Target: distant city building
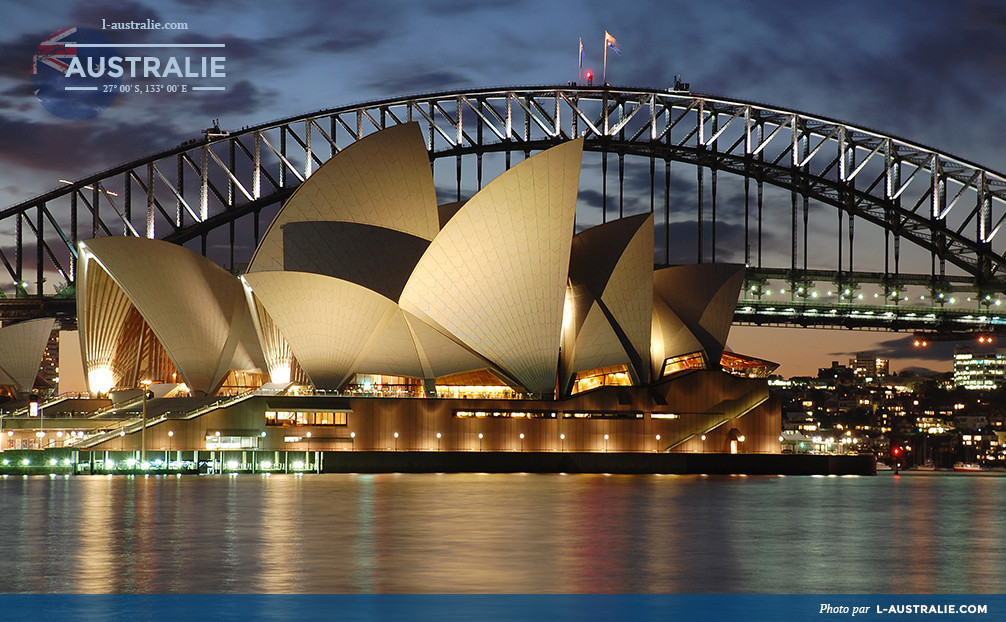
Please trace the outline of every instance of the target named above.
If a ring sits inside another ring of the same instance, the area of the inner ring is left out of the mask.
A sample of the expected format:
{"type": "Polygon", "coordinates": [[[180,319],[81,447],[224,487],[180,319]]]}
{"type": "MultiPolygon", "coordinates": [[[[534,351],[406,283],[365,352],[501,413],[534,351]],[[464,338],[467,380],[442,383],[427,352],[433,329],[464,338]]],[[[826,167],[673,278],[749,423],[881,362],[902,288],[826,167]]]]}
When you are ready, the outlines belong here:
{"type": "Polygon", "coordinates": [[[818,378],[838,382],[852,382],[855,378],[851,369],[844,365],[840,365],[838,361],[832,361],[830,368],[819,368],[818,373],[818,378]]]}
{"type": "Polygon", "coordinates": [[[955,348],[954,359],[954,371],[953,382],[955,387],[976,390],[997,388],[1002,385],[1006,368],[1006,350],[997,350],[993,352],[978,352],[974,348],[965,346],[955,348]]]}
{"type": "Polygon", "coordinates": [[[50,334],[39,368],[38,376],[35,381],[35,388],[44,392],[53,390],[58,386],[59,366],[59,330],[53,330],[50,334]]]}
{"type": "Polygon", "coordinates": [[[861,352],[856,354],[855,358],[849,360],[849,366],[852,370],[855,376],[861,378],[879,378],[887,376],[889,372],[889,359],[877,357],[876,352],[861,352]]]}

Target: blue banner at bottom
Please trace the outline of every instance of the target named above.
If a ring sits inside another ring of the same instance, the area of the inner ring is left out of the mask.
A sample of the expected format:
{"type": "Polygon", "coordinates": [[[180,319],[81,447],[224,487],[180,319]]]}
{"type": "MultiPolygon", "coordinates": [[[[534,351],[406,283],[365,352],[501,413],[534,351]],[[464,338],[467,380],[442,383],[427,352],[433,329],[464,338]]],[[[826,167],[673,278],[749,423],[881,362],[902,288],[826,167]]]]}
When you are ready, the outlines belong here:
{"type": "Polygon", "coordinates": [[[547,622],[644,619],[683,621],[694,620],[797,621],[881,620],[889,622],[900,620],[951,619],[992,621],[1006,619],[1006,595],[526,595],[69,595],[17,595],[0,595],[0,621],[9,622],[52,620],[71,622],[145,621],[172,622],[176,620],[307,621],[319,620],[441,622],[455,620],[501,621],[542,620],[547,622]]]}

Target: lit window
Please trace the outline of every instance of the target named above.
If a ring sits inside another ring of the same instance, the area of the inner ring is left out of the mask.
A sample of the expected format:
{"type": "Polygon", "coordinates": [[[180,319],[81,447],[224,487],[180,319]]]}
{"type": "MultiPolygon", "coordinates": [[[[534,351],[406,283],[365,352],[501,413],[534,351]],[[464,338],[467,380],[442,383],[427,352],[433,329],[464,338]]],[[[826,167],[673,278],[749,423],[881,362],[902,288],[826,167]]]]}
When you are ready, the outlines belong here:
{"type": "Polygon", "coordinates": [[[689,370],[702,369],[708,368],[705,359],[703,352],[699,351],[666,359],[663,368],[662,377],[689,370]]]}

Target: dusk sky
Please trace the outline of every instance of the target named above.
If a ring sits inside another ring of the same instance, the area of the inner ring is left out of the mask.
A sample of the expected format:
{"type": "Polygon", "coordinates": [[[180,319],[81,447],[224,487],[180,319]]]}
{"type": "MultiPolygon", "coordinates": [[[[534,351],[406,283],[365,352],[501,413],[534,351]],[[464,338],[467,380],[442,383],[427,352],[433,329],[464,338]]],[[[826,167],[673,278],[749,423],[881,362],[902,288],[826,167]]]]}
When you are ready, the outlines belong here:
{"type": "MultiPolygon", "coordinates": [[[[617,38],[623,54],[609,56],[607,81],[616,86],[668,87],[678,73],[699,93],[762,103],[840,120],[923,144],[999,171],[1006,170],[1004,106],[1006,91],[1006,5],[988,0],[950,2],[761,0],[757,2],[658,0],[645,2],[493,0],[373,1],[262,3],[246,1],[73,2],[55,0],[41,5],[8,1],[2,4],[5,27],[0,50],[0,205],[11,205],[56,187],[59,179],[75,179],[194,139],[218,117],[223,129],[243,127],[316,110],[387,97],[463,88],[564,84],[577,78],[577,40],[584,39],[587,66],[600,73],[605,29],[617,38]],[[100,29],[102,24],[149,20],[187,23],[186,31],[102,31],[109,42],[226,43],[226,90],[200,93],[122,95],[100,115],[85,121],[67,121],[48,112],[33,95],[29,72],[33,53],[45,37],[70,26],[100,29]]],[[[782,375],[805,374],[869,348],[891,357],[895,371],[912,366],[949,370],[952,344],[930,349],[922,358],[911,352],[906,334],[735,327],[729,345],[735,350],[780,362],[782,375]]]]}

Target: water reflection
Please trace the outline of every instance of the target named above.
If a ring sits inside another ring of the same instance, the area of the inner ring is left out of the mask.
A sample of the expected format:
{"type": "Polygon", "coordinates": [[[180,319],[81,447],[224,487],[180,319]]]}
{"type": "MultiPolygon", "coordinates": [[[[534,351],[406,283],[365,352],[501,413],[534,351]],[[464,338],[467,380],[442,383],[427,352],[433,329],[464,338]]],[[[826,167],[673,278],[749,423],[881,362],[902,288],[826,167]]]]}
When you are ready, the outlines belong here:
{"type": "Polygon", "coordinates": [[[438,474],[302,475],[179,477],[0,478],[0,592],[265,592],[370,593],[393,592],[569,592],[939,593],[998,592],[1006,563],[1006,531],[997,515],[1006,498],[1006,478],[944,475],[859,478],[438,474]]]}

